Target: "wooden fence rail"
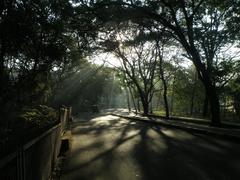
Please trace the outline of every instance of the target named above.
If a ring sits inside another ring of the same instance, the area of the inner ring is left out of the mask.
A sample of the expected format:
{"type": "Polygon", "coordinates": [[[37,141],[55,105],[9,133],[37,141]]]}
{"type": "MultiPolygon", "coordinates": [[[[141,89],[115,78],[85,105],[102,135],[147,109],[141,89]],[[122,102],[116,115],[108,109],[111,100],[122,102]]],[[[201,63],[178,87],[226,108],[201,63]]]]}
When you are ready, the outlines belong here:
{"type": "Polygon", "coordinates": [[[62,107],[59,109],[60,115],[59,113],[60,123],[43,133],[39,136],[25,144],[19,146],[16,151],[0,159],[0,180],[48,180],[54,167],[55,162],[59,154],[61,145],[61,137],[67,128],[70,120],[71,120],[71,107],[62,107]]]}

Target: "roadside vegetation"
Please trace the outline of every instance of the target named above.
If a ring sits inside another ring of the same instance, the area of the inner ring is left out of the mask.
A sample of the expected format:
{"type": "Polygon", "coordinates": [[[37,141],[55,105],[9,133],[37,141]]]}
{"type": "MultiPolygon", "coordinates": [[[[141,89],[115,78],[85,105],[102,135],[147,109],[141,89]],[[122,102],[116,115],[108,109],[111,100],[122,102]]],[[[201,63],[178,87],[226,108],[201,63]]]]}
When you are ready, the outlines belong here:
{"type": "Polygon", "coordinates": [[[0,6],[0,128],[1,136],[7,137],[14,129],[23,132],[22,127],[41,128],[57,122],[56,112],[61,105],[73,106],[74,114],[83,111],[91,111],[93,107],[101,109],[112,108],[127,108],[131,111],[146,115],[154,113],[162,115],[168,118],[172,116],[182,116],[197,117],[206,119],[214,126],[220,126],[222,121],[229,121],[240,122],[240,35],[239,31],[240,13],[240,0],[234,0],[230,1],[194,0],[185,1],[181,0],[142,1],[114,0],[101,1],[88,0],[60,1],[42,0],[38,1],[24,0],[15,0],[11,1],[1,1],[0,6]],[[110,54],[113,59],[105,58],[103,64],[97,64],[90,60],[94,57],[102,57],[101,54],[110,54]]]}

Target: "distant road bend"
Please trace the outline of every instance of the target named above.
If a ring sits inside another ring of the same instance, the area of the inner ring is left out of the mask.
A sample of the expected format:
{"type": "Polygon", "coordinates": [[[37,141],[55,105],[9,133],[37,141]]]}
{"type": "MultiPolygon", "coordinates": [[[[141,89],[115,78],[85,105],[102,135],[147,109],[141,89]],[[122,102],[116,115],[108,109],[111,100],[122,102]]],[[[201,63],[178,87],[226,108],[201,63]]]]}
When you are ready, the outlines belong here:
{"type": "Polygon", "coordinates": [[[239,180],[240,176],[240,144],[204,135],[196,134],[173,128],[167,128],[146,123],[133,121],[109,115],[99,115],[95,117],[87,117],[83,119],[75,119],[72,131],[72,149],[65,162],[62,173],[61,180],[161,180],[239,180]]]}

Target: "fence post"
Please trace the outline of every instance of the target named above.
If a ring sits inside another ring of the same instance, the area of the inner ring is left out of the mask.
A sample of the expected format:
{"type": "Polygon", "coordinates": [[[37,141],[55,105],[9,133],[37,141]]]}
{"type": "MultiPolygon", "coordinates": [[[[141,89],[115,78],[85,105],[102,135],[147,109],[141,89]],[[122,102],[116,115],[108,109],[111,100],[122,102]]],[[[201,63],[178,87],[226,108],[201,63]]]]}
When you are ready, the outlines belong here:
{"type": "Polygon", "coordinates": [[[25,159],[23,146],[21,145],[18,150],[17,155],[17,168],[18,176],[19,180],[25,180],[26,175],[25,172],[25,159]]]}
{"type": "Polygon", "coordinates": [[[68,114],[69,112],[69,120],[71,123],[72,117],[72,107],[71,106],[67,109],[69,110],[68,114]]]}
{"type": "MultiPolygon", "coordinates": [[[[39,173],[38,168],[43,164],[45,160],[41,159],[41,154],[39,154],[39,157],[37,156],[40,151],[35,151],[36,148],[42,148],[49,147],[48,149],[50,154],[46,156],[48,164],[53,168],[54,163],[60,151],[61,141],[62,132],[64,131],[66,123],[68,109],[60,107],[59,110],[59,117],[60,123],[51,128],[47,130],[43,133],[28,142],[20,141],[16,150],[16,151],[0,159],[0,180],[17,180],[36,179],[40,179],[44,172],[44,178],[46,174],[47,176],[46,171],[48,174],[51,169],[45,170],[36,177],[34,177],[35,173],[39,173]],[[31,158],[38,159],[35,166],[35,162],[31,161],[31,158]]],[[[47,167],[49,166],[44,166],[47,167]]]]}

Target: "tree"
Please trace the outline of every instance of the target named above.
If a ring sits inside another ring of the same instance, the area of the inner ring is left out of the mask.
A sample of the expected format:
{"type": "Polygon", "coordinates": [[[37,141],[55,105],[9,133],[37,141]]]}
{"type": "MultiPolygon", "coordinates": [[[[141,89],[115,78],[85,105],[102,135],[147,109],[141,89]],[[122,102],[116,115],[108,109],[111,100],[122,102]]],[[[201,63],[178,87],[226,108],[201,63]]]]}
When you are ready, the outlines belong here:
{"type": "MultiPolygon", "coordinates": [[[[169,118],[169,107],[167,95],[168,91],[167,81],[166,81],[163,64],[164,63],[163,61],[163,57],[164,47],[166,43],[163,39],[164,39],[162,36],[161,44],[160,46],[159,31],[158,33],[158,37],[156,39],[156,43],[158,59],[159,63],[158,62],[159,66],[159,72],[160,78],[162,82],[163,86],[163,96],[165,108],[166,118],[169,118]]],[[[165,40],[166,42],[166,37],[165,40]]]]}
{"type": "MultiPolygon", "coordinates": [[[[119,1],[101,1],[97,2],[98,7],[115,6],[122,9],[123,11],[127,13],[131,11],[129,19],[133,19],[133,21],[137,23],[140,21],[147,21],[148,23],[157,24],[160,26],[164,26],[167,30],[171,32],[173,37],[182,45],[188,55],[188,58],[191,59],[196,68],[199,77],[202,83],[204,84],[205,90],[208,95],[211,109],[212,121],[212,125],[220,125],[220,112],[219,99],[216,91],[216,87],[206,66],[204,60],[201,55],[200,50],[197,44],[197,39],[200,38],[196,36],[205,36],[202,34],[196,34],[195,29],[195,22],[199,21],[199,18],[202,13],[201,8],[202,10],[203,4],[205,9],[208,9],[212,2],[208,1],[204,4],[205,1],[200,0],[196,1],[195,0],[187,1],[182,0],[176,1],[163,0],[161,1],[123,1],[119,1]]],[[[224,1],[218,4],[221,5],[221,8],[228,8],[226,5],[227,1],[224,1]]]]}
{"type": "Polygon", "coordinates": [[[101,108],[109,108],[109,106],[114,107],[116,100],[111,94],[115,94],[115,96],[121,93],[120,82],[119,84],[118,79],[115,75],[114,69],[102,66],[96,65],[87,62],[80,67],[74,67],[79,69],[70,74],[65,79],[61,81],[55,94],[53,101],[55,105],[62,104],[71,105],[72,107],[80,112],[87,111],[91,110],[92,106],[97,105],[101,106],[101,108]]]}
{"type": "MultiPolygon", "coordinates": [[[[216,74],[213,73],[219,69],[220,54],[225,53],[222,49],[230,49],[231,46],[233,46],[235,37],[236,37],[236,33],[233,33],[229,27],[225,25],[228,20],[230,15],[234,12],[232,3],[227,3],[223,2],[219,3],[218,1],[205,1],[199,9],[200,13],[197,14],[195,22],[194,21],[195,26],[194,31],[195,31],[197,43],[199,43],[200,49],[199,49],[204,62],[208,73],[213,82],[216,83],[216,74]]],[[[203,116],[207,116],[208,112],[208,95],[205,90],[205,96],[203,110],[203,116]]],[[[231,60],[235,54],[234,52],[229,59],[224,60],[231,60]]]]}
{"type": "Polygon", "coordinates": [[[62,75],[65,70],[74,65],[76,60],[81,59],[90,51],[90,43],[97,33],[97,28],[93,28],[93,25],[89,23],[96,16],[84,16],[84,7],[74,7],[72,3],[67,0],[58,1],[42,0],[38,1],[22,0],[14,0],[12,1],[1,1],[0,12],[0,98],[1,112],[5,116],[9,115],[8,111],[18,111],[25,106],[36,104],[50,104],[57,73],[62,75]],[[85,28],[83,32],[83,27],[85,28]]]}
{"type": "Polygon", "coordinates": [[[4,1],[1,3],[0,26],[0,83],[2,84],[0,88],[0,103],[2,107],[0,111],[7,112],[6,105],[10,106],[11,102],[15,110],[16,110],[22,107],[22,103],[28,103],[33,102],[32,98],[44,100],[41,98],[36,98],[48,90],[48,85],[46,86],[41,83],[45,82],[47,83],[46,78],[49,79],[49,73],[54,64],[57,65],[62,62],[62,57],[65,51],[66,43],[65,43],[62,35],[63,29],[62,25],[67,20],[61,14],[67,15],[66,10],[70,7],[67,1],[61,1],[62,9],[57,2],[45,1],[31,2],[33,1],[4,1]],[[24,98],[20,96],[28,94],[28,97],[24,98]],[[40,83],[41,85],[41,91],[39,91],[40,83]],[[28,79],[28,81],[23,81],[21,80],[28,79]],[[36,96],[32,96],[34,92],[36,96]]]}
{"type": "Polygon", "coordinates": [[[152,99],[154,93],[155,77],[155,72],[157,64],[156,52],[153,44],[146,42],[139,42],[134,41],[134,38],[130,38],[129,34],[133,35],[135,32],[135,35],[142,32],[136,29],[130,33],[130,31],[124,32],[120,32],[122,37],[119,41],[118,39],[119,46],[114,50],[114,54],[121,59],[122,68],[121,69],[126,75],[125,81],[129,84],[134,84],[134,85],[139,96],[140,97],[143,109],[143,114],[145,115],[149,114],[149,105],[152,99]]]}

